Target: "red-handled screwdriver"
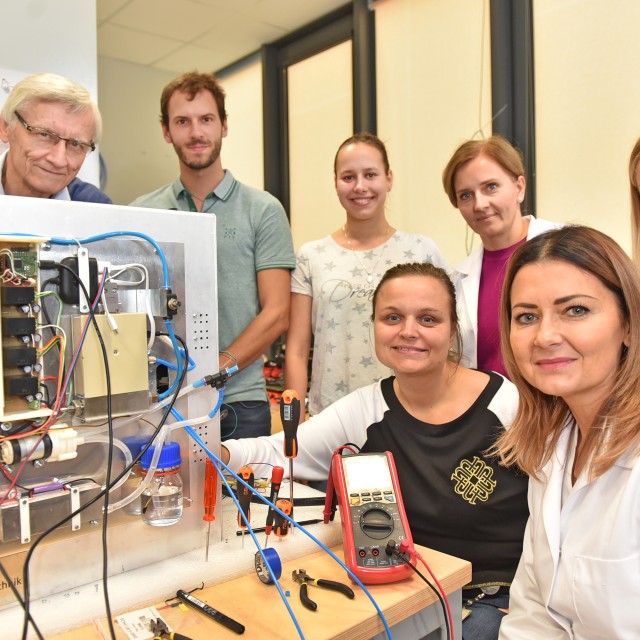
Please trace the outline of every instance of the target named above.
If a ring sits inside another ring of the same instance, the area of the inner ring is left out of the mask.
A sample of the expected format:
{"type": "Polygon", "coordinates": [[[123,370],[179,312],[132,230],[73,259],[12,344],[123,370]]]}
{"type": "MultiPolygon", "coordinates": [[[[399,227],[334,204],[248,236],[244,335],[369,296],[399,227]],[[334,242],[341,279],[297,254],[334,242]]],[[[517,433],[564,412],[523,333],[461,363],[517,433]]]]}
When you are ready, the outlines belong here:
{"type": "MultiPolygon", "coordinates": [[[[283,467],[277,466],[273,467],[271,479],[271,487],[269,501],[273,504],[275,504],[277,500],[283,477],[284,471],[283,467]]],[[[271,505],[268,510],[265,529],[266,536],[264,548],[266,548],[268,544],[268,538],[271,533],[273,527],[275,512],[271,505]]]]}
{"type": "Polygon", "coordinates": [[[204,521],[208,522],[206,541],[205,561],[208,561],[209,552],[210,534],[211,523],[215,518],[215,510],[217,494],[217,471],[212,461],[208,457],[206,461],[204,491],[204,508],[205,512],[203,518],[204,521]]]}
{"type": "MultiPolygon", "coordinates": [[[[238,511],[238,526],[244,531],[247,527],[242,517],[243,512],[246,517],[247,521],[250,521],[250,505],[252,492],[245,486],[238,482],[237,485],[237,496],[242,512],[238,511]]],[[[247,465],[240,467],[238,474],[250,487],[254,488],[254,474],[252,468],[247,465]]],[[[242,537],[242,547],[244,547],[244,534],[242,537]]]]}
{"type": "Polygon", "coordinates": [[[280,401],[280,413],[284,434],[284,454],[289,460],[290,499],[291,503],[291,516],[293,519],[293,509],[294,505],[293,490],[293,459],[298,455],[298,449],[297,432],[300,419],[301,404],[299,394],[294,390],[285,390],[282,395],[280,401]]]}

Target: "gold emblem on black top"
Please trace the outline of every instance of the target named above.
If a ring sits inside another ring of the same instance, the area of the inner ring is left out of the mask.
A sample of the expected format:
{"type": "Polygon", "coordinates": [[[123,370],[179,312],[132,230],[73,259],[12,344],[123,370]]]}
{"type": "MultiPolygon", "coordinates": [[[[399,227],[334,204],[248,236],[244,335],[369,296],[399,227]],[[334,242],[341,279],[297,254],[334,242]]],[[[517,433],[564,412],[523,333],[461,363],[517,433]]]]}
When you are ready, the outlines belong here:
{"type": "Polygon", "coordinates": [[[478,500],[486,502],[494,490],[497,484],[493,477],[493,469],[475,455],[472,461],[463,459],[450,478],[456,482],[454,488],[456,493],[458,494],[471,505],[475,505],[478,500]]]}

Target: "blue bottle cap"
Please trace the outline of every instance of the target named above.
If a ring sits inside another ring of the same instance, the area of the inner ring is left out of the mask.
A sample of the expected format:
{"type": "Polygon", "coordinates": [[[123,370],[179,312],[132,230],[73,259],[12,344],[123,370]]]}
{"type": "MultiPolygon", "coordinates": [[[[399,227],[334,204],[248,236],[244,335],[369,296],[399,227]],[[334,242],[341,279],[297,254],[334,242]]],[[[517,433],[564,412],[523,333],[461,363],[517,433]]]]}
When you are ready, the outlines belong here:
{"type": "Polygon", "coordinates": [[[127,446],[130,451],[133,458],[136,458],[149,439],[148,437],[140,436],[130,436],[122,439],[123,443],[127,446]]]}
{"type": "MultiPolygon", "coordinates": [[[[160,470],[180,466],[181,462],[180,447],[177,442],[171,442],[171,443],[163,445],[160,455],[157,467],[160,470]]],[[[150,466],[155,446],[151,446],[145,453],[142,458],[140,464],[143,469],[148,469],[150,466]]]]}

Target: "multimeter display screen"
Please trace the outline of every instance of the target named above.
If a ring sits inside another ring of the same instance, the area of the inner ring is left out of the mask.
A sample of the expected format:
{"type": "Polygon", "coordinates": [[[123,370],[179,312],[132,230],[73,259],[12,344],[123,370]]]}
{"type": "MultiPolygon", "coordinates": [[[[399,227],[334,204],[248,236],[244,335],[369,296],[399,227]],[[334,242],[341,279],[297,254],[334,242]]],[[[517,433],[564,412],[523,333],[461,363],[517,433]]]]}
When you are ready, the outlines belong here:
{"type": "Polygon", "coordinates": [[[346,480],[347,488],[349,492],[359,492],[367,489],[392,487],[392,481],[387,461],[386,456],[382,455],[355,455],[353,456],[348,456],[342,459],[346,480]]]}

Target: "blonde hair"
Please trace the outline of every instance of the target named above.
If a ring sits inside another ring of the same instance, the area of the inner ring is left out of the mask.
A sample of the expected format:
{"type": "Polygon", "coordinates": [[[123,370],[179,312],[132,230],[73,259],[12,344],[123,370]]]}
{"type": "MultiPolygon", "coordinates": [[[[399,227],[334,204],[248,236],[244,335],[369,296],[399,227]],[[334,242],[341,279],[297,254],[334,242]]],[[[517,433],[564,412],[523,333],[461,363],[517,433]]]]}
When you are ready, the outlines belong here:
{"type": "Polygon", "coordinates": [[[455,180],[457,173],[465,164],[478,157],[483,156],[492,160],[516,180],[525,174],[525,170],[522,155],[519,150],[503,137],[498,135],[494,135],[484,140],[469,140],[461,144],[456,150],[447,164],[443,172],[442,179],[444,189],[450,201],[454,207],[458,207],[455,185],[455,180]]]}
{"type": "Polygon", "coordinates": [[[584,226],[568,226],[537,236],[517,249],[509,261],[505,278],[500,309],[502,354],[506,370],[520,392],[520,402],[514,422],[499,439],[494,448],[505,465],[517,464],[530,475],[536,476],[549,459],[566,424],[574,419],[568,406],[562,398],[545,394],[530,384],[519,371],[510,342],[511,320],[511,292],[515,277],[524,266],[551,260],[561,261],[572,265],[596,278],[614,294],[618,303],[622,320],[627,323],[629,332],[629,348],[621,344],[621,354],[613,390],[599,412],[584,443],[585,454],[592,455],[589,471],[591,477],[595,478],[607,471],[621,455],[628,451],[638,452],[640,448],[640,369],[638,365],[640,354],[640,275],[631,260],[614,240],[599,231],[584,226]]]}
{"type": "Polygon", "coordinates": [[[81,85],[64,77],[49,73],[39,73],[28,76],[17,83],[9,94],[2,108],[1,114],[3,118],[11,128],[15,128],[17,121],[15,112],[25,110],[35,103],[61,103],[68,107],[72,113],[84,113],[90,110],[93,114],[94,128],[93,142],[99,141],[102,133],[102,120],[98,107],[87,90],[81,85]]]}
{"type": "Polygon", "coordinates": [[[636,179],[636,173],[640,159],[640,139],[638,139],[631,153],[629,164],[629,175],[631,202],[632,248],[632,253],[635,263],[640,265],[640,186],[636,179]]]}

